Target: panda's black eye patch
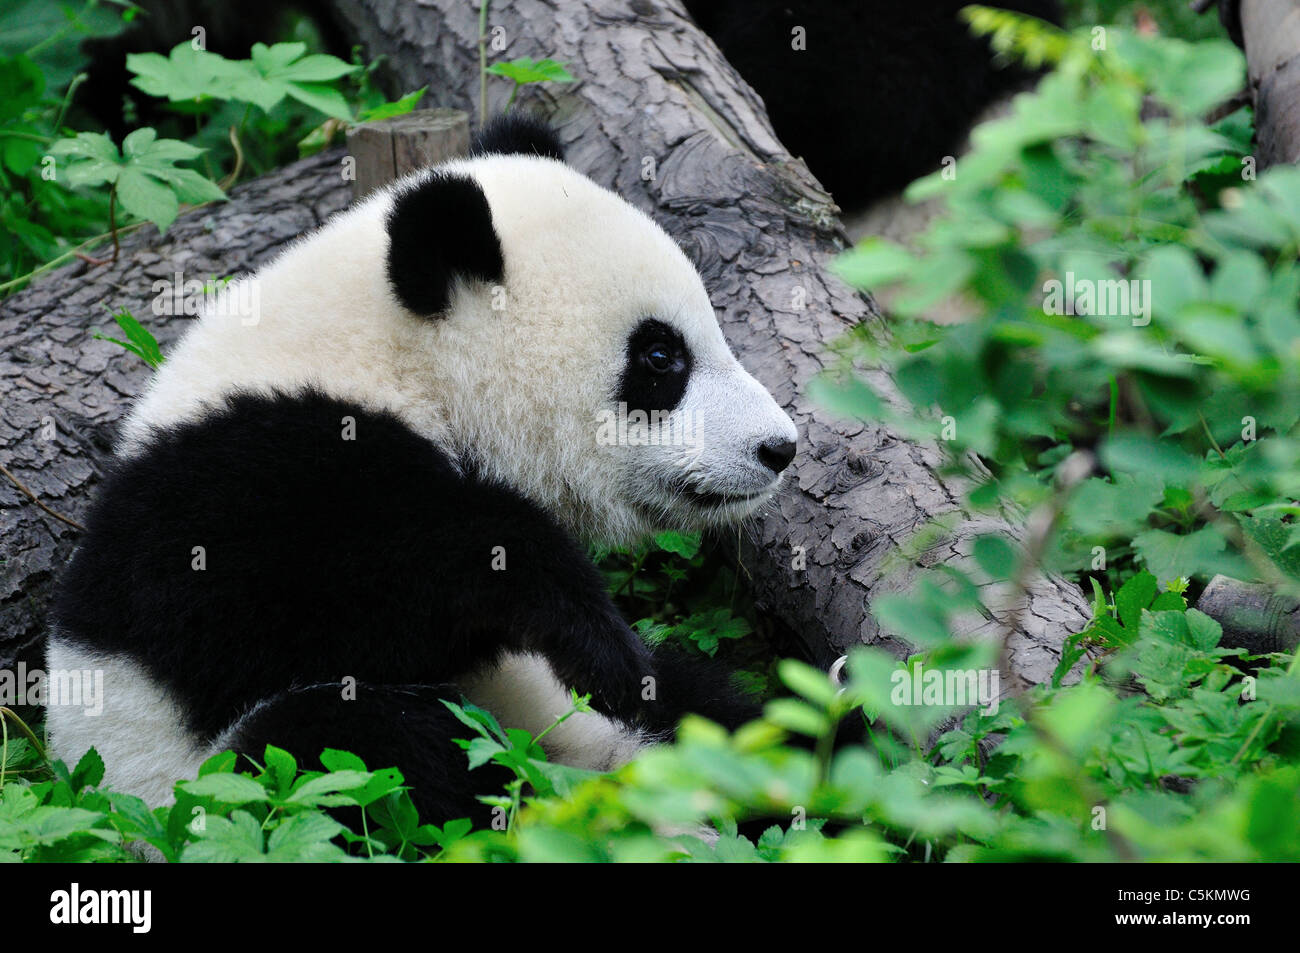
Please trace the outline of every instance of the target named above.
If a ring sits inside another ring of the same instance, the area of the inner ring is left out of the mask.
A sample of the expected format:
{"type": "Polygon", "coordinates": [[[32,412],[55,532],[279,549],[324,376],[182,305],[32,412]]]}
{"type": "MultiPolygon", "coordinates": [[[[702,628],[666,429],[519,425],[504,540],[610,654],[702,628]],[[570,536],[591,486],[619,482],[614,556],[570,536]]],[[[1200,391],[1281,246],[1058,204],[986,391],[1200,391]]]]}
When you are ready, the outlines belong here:
{"type": "Polygon", "coordinates": [[[681,334],[673,327],[656,319],[645,319],[634,329],[627,342],[624,365],[619,381],[615,402],[625,403],[629,412],[635,410],[668,412],[675,408],[684,394],[692,366],[691,355],[681,334]]]}

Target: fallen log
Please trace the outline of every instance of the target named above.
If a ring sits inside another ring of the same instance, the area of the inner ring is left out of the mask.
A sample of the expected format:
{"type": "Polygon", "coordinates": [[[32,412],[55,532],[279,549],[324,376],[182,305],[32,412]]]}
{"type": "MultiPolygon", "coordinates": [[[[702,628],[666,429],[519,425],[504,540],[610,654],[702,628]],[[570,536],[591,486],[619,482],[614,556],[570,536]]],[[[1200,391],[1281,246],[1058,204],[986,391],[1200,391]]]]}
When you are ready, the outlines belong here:
{"type": "MultiPolygon", "coordinates": [[[[258,268],[290,240],[346,206],[351,198],[350,184],[340,172],[344,152],[338,148],[233,189],[230,202],[194,210],[180,217],[163,237],[151,225],[124,239],[118,261],[101,267],[79,261],[35,281],[30,287],[0,302],[0,394],[0,463],[50,510],[75,522],[81,518],[110,458],[117,424],[152,373],[139,358],[93,334],[98,331],[120,338],[110,313],[126,308],[155,335],[165,354],[191,318],[173,306],[172,290],[188,281],[200,282],[258,268]]],[[[40,666],[46,614],[52,582],[76,545],[79,530],[36,506],[8,477],[0,476],[0,670],[19,662],[40,666]]]]}
{"type": "MultiPolygon", "coordinates": [[[[922,569],[946,563],[967,566],[975,537],[989,532],[1024,539],[1022,515],[1009,508],[996,514],[966,512],[963,483],[940,473],[945,458],[937,444],[915,443],[874,424],[838,419],[806,397],[807,382],[833,361],[828,345],[856,326],[881,324],[873,301],[840,283],[825,270],[847,241],[831,199],[773,135],[760,101],[673,0],[495,1],[487,24],[508,42],[492,59],[550,56],[569,63],[577,84],[524,88],[519,100],[540,108],[558,124],[572,164],[650,213],[680,242],[701,269],[729,341],[744,365],[775,394],[800,427],[800,448],[786,492],[739,536],[736,551],[761,606],[794,630],[823,663],[858,642],[880,644],[900,655],[911,651],[904,638],[882,632],[868,610],[872,597],[908,588],[922,569]],[[947,528],[906,560],[897,554],[938,520],[947,528]]],[[[150,277],[175,271],[222,275],[254,267],[284,241],[347,201],[347,190],[333,153],[299,164],[236,191],[230,203],[181,218],[164,239],[129,243],[119,264],[90,272],[82,265],[57,273],[5,303],[0,330],[21,345],[0,360],[0,377],[26,391],[0,433],[0,456],[51,505],[76,517],[96,479],[115,421],[148,372],[86,332],[107,322],[101,305],[147,307],[150,277]],[[53,414],[60,423],[56,440],[41,442],[40,421],[53,414]]],[[[387,53],[395,89],[430,85],[429,102],[478,112],[478,10],[461,0],[332,0],[331,8],[370,54],[387,53]]],[[[1090,611],[1078,587],[1056,576],[1035,575],[1021,590],[978,576],[986,610],[962,618],[962,634],[981,638],[1008,634],[1004,684],[1040,682],[1051,676],[1063,637],[1084,627],[1090,611]]],[[[35,509],[12,486],[0,488],[0,508],[19,523],[0,537],[20,558],[7,562],[0,599],[16,614],[0,627],[0,654],[37,636],[49,578],[75,542],[75,531],[35,509]]],[[[489,113],[505,106],[510,84],[494,80],[488,86],[489,113]]],[[[169,318],[154,329],[165,346],[184,322],[169,318]]],[[[868,373],[879,388],[892,388],[887,369],[868,373]]]]}
{"type": "Polygon", "coordinates": [[[1295,0],[1240,0],[1240,32],[1248,63],[1249,84],[1256,114],[1256,151],[1260,170],[1279,164],[1290,164],[1300,161],[1300,3],[1295,0]]]}

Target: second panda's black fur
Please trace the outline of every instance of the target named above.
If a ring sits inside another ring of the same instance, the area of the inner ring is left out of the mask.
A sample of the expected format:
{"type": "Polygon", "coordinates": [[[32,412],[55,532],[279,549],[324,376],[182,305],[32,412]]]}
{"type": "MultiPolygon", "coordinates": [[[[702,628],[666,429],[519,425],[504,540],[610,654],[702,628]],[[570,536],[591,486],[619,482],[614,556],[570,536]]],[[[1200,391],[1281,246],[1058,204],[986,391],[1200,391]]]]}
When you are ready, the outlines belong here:
{"type": "MultiPolygon", "coordinates": [[[[957,149],[981,110],[1030,77],[1019,69],[998,67],[985,41],[974,37],[959,13],[969,0],[688,0],[686,7],[745,80],[762,96],[777,135],[793,154],[802,157],[842,208],[852,209],[898,189],[934,168],[957,149]],[[805,48],[795,49],[795,29],[802,28],[805,48]]],[[[998,0],[988,4],[1059,22],[1058,0],[998,0]]]]}
{"type": "Polygon", "coordinates": [[[516,110],[495,118],[478,133],[471,147],[471,155],[508,154],[532,155],[563,161],[565,157],[563,145],[556,131],[547,121],[529,113],[516,110]]]}
{"type": "Polygon", "coordinates": [[[592,693],[597,710],[654,733],[669,734],[682,714],[692,710],[733,726],[757,715],[757,707],[733,690],[725,673],[664,651],[652,653],[619,615],[583,548],[547,515],[507,487],[475,477],[395,417],[315,393],[288,396],[236,395],[219,412],[157,434],[144,451],[119,463],[99,491],[79,548],[60,584],[56,620],[63,637],[98,653],[128,655],[170,690],[197,736],[208,743],[238,723],[229,745],[257,760],[271,742],[313,765],[324,746],[350,749],[373,767],[401,767],[427,819],[484,813],[473,795],[500,789],[491,778],[467,775],[465,753],[450,740],[465,733],[439,699],[458,700],[457,680],[509,650],[539,653],[563,682],[592,693]],[[655,700],[641,700],[646,677],[656,679],[655,700]]]}

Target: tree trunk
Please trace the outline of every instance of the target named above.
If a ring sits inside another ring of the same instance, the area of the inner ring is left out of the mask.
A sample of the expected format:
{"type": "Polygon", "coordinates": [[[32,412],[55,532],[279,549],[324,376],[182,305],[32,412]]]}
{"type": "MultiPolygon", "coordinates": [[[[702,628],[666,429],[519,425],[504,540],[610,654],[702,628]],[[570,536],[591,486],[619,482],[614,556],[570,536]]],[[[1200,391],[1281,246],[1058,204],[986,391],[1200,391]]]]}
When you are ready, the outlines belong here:
{"type": "MultiPolygon", "coordinates": [[[[939,474],[944,457],[936,445],[913,443],[875,424],[837,419],[805,397],[808,381],[833,360],[828,346],[858,324],[881,325],[874,303],[831,277],[825,268],[846,242],[835,207],[801,162],[792,159],[771,131],[761,102],[672,0],[494,0],[487,23],[509,46],[488,52],[488,60],[549,56],[568,63],[579,83],[524,88],[519,101],[540,104],[560,127],[571,164],[657,218],[697,262],[736,355],[792,415],[800,430],[800,451],[779,501],[738,535],[739,555],[760,604],[797,632],[822,662],[857,643],[877,643],[903,655],[907,644],[880,631],[868,608],[871,597],[907,588],[921,567],[967,562],[975,536],[988,532],[1024,538],[1020,514],[973,514],[962,510],[963,484],[939,474]],[[948,531],[907,560],[897,548],[939,518],[954,521],[948,531]]],[[[151,279],[180,267],[206,278],[256,266],[281,242],[343,203],[347,191],[328,155],[282,171],[235,193],[232,203],[180,219],[168,236],[107,269],[68,269],[8,302],[2,324],[23,342],[0,362],[0,374],[24,387],[17,418],[7,412],[0,450],[50,505],[78,515],[106,448],[109,429],[147,373],[86,334],[87,325],[105,326],[101,304],[143,306],[151,279]],[[57,442],[41,444],[37,427],[47,414],[57,415],[63,429],[57,442]]],[[[402,91],[429,84],[428,103],[478,111],[478,6],[462,0],[331,0],[345,30],[386,61],[402,91]]],[[[963,633],[993,637],[1008,629],[1006,682],[1039,682],[1051,676],[1063,637],[1084,627],[1090,610],[1077,587],[1058,577],[1037,576],[1021,591],[982,580],[986,611],[963,619],[963,633]]],[[[5,565],[5,605],[28,605],[3,630],[6,637],[30,638],[38,624],[50,574],[76,540],[74,531],[27,506],[10,487],[0,490],[0,501],[20,522],[2,538],[17,541],[22,565],[5,565]]],[[[511,83],[489,76],[488,113],[504,107],[511,83]]],[[[161,321],[160,341],[170,341],[183,321],[161,321]]],[[[871,380],[891,391],[888,371],[875,370],[871,380]]]]}
{"type": "MultiPolygon", "coordinates": [[[[92,491],[110,460],[117,424],[152,373],[140,359],[116,345],[92,336],[97,330],[112,337],[123,337],[110,315],[126,308],[153,333],[166,353],[190,319],[183,315],[158,314],[155,282],[202,281],[258,268],[292,238],[349,204],[352,190],[339,173],[343,150],[333,150],[232,190],[230,203],[206,207],[181,216],[162,238],[151,225],[124,239],[118,261],[105,267],[79,263],[60,269],[0,303],[0,392],[0,463],[52,510],[77,522],[84,516],[92,491]]],[[[20,661],[40,665],[46,614],[53,580],[76,546],[78,530],[41,510],[0,473],[0,670],[20,661]]]]}
{"type": "Polygon", "coordinates": [[[1240,24],[1244,48],[1247,56],[1250,87],[1255,106],[1257,151],[1260,170],[1279,164],[1289,164],[1300,161],[1300,0],[1240,0],[1240,24]]]}

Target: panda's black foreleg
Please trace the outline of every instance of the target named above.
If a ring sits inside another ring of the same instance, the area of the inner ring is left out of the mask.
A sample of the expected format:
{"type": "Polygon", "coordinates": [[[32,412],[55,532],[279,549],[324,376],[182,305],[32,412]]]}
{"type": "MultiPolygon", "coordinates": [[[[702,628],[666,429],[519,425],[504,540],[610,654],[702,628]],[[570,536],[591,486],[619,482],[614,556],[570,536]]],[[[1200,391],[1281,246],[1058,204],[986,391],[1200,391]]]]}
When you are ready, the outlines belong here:
{"type": "MultiPolygon", "coordinates": [[[[478,828],[490,824],[492,809],[477,800],[477,795],[500,794],[513,775],[506,769],[491,763],[469,772],[466,754],[452,739],[471,737],[473,732],[454,717],[441,700],[459,702],[462,692],[454,685],[385,685],[357,684],[355,692],[345,694],[337,683],[288,690],[258,705],[238,722],[229,739],[229,748],[261,764],[267,743],[290,751],[304,768],[319,769],[320,752],[329,747],[349,751],[361,758],[371,770],[396,766],[401,770],[422,821],[440,824],[447,820],[468,816],[478,828]]],[[[353,808],[336,811],[340,821],[351,824],[353,808]]]]}
{"type": "Polygon", "coordinates": [[[745,692],[736,685],[733,669],[713,659],[691,656],[676,647],[664,644],[654,650],[654,661],[657,673],[654,697],[646,700],[645,706],[651,726],[659,730],[673,729],[685,714],[699,714],[731,730],[759,717],[762,712],[762,704],[756,697],[745,692]]]}

